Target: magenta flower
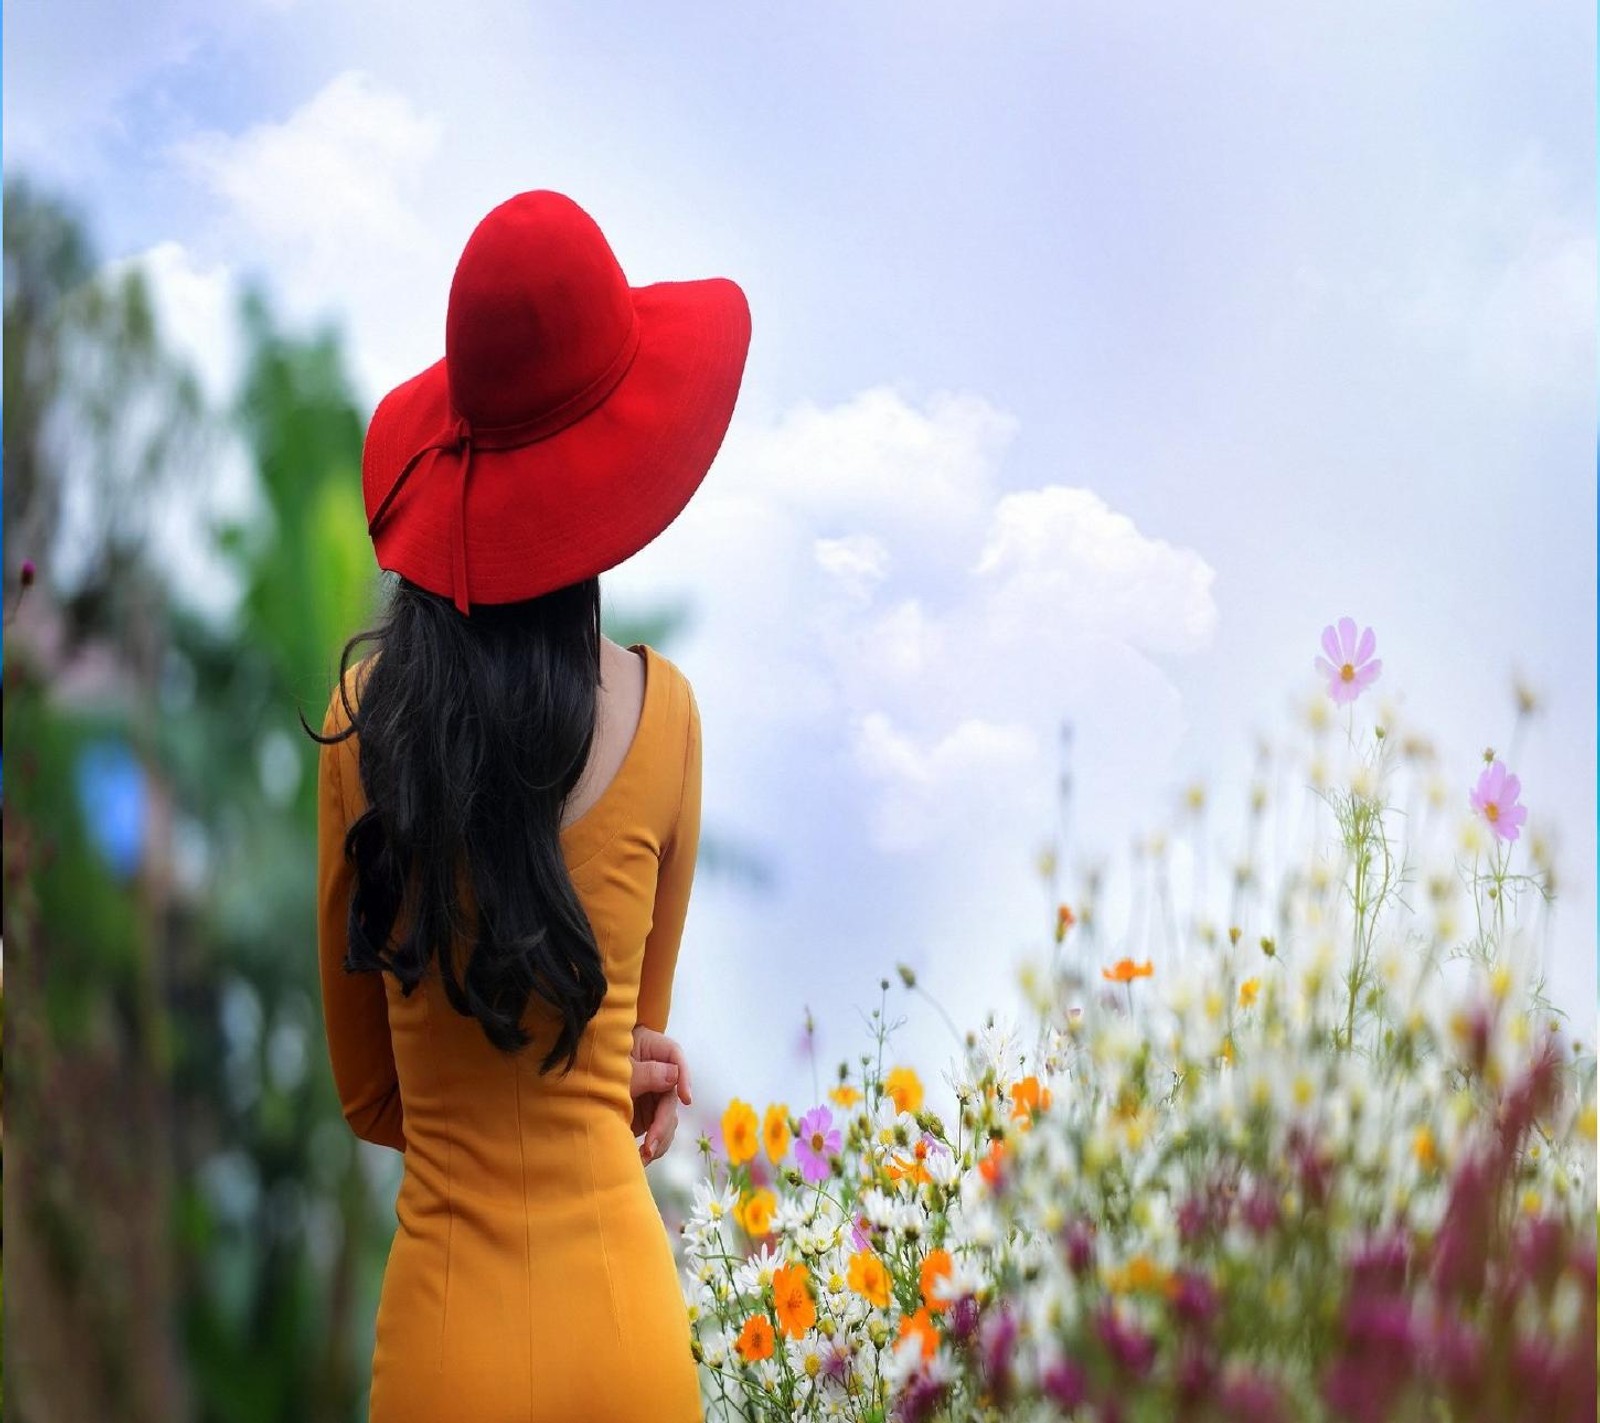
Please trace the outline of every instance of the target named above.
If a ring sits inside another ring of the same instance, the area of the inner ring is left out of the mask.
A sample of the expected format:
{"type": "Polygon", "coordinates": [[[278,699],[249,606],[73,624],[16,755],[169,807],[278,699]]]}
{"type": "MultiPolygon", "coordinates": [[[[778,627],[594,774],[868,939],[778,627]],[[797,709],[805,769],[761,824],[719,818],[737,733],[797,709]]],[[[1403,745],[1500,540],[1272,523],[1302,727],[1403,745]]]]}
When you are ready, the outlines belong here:
{"type": "Polygon", "coordinates": [[[1497,759],[1484,769],[1469,797],[1473,811],[1483,816],[1496,836],[1505,841],[1516,841],[1528,812],[1517,800],[1520,793],[1520,780],[1497,759]]]}
{"type": "Polygon", "coordinates": [[[833,1126],[832,1114],[827,1107],[819,1105],[811,1109],[801,1118],[795,1144],[795,1151],[804,1180],[815,1184],[826,1180],[830,1173],[829,1156],[838,1153],[843,1145],[840,1131],[833,1126]]]}
{"type": "Polygon", "coordinates": [[[1370,626],[1362,631],[1358,642],[1356,621],[1347,616],[1340,619],[1337,626],[1329,625],[1323,629],[1322,644],[1326,657],[1320,656],[1313,660],[1317,671],[1328,678],[1328,694],[1336,704],[1352,703],[1378,676],[1383,662],[1372,657],[1375,646],[1375,635],[1370,626]]]}

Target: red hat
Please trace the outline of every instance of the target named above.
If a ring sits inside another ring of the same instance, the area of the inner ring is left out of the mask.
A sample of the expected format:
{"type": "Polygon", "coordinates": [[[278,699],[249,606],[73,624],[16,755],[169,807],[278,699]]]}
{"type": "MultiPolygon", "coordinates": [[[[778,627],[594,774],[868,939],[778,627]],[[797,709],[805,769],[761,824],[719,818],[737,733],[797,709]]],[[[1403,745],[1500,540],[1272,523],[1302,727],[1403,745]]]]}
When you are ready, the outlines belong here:
{"type": "Polygon", "coordinates": [[[599,226],[575,202],[555,192],[530,190],[499,204],[475,227],[458,262],[450,289],[444,357],[384,395],[371,417],[362,452],[363,493],[378,564],[451,600],[465,616],[472,606],[527,599],[610,569],[649,543],[673,521],[699,486],[724,438],[741,382],[750,335],[749,309],[741,287],[724,277],[630,287],[599,226]]]}

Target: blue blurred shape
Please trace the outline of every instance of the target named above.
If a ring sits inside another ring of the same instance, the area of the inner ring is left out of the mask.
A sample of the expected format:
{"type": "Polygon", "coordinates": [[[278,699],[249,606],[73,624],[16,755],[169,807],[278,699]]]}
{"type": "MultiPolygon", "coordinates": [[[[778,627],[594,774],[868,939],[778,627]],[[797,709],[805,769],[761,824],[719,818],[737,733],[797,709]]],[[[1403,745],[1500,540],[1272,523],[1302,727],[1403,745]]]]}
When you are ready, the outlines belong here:
{"type": "Polygon", "coordinates": [[[76,782],[79,804],[90,839],[115,876],[126,881],[138,870],[144,852],[148,817],[148,785],[143,768],[126,743],[118,739],[104,738],[87,744],[79,754],[76,767],[76,782]]]}

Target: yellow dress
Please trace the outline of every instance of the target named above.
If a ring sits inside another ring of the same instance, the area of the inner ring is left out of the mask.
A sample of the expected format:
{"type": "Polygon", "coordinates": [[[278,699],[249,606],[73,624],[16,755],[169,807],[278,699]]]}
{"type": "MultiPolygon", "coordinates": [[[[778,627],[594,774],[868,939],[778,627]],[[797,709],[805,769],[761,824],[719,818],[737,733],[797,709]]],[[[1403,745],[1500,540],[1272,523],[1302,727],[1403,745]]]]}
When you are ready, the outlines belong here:
{"type": "MultiPolygon", "coordinates": [[[[436,962],[408,999],[392,975],[344,972],[352,872],[342,853],[346,827],[367,808],[357,770],[358,736],[321,750],[319,768],[319,960],[327,1050],[345,1117],[357,1135],[405,1153],[393,1236],[377,1310],[368,1423],[704,1423],[688,1323],[667,1231],[649,1190],[631,1125],[630,1047],[635,1022],[664,1031],[698,848],[701,769],[700,722],[690,683],[672,662],[645,644],[634,645],[645,658],[645,689],[639,726],[616,774],[589,812],[560,832],[563,854],[599,945],[608,986],[601,1009],[585,1029],[571,1074],[539,1074],[538,1062],[554,1038],[554,1013],[534,998],[523,1021],[535,1040],[513,1057],[491,1046],[476,1019],[458,1014],[445,997],[436,962]]],[[[324,724],[325,735],[349,724],[336,688],[324,724]]],[[[365,660],[346,673],[354,705],[365,660]]]]}

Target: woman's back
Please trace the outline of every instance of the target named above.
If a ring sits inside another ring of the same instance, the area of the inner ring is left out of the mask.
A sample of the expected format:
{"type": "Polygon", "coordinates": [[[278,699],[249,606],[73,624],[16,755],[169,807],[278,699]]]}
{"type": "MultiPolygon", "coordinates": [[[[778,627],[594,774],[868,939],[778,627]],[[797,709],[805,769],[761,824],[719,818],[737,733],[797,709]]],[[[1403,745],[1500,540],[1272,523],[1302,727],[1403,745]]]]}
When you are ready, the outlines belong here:
{"type": "MultiPolygon", "coordinates": [[[[539,1073],[539,1062],[560,1028],[558,1016],[534,993],[522,1021],[534,1041],[510,1056],[490,1044],[478,1020],[453,1010],[435,964],[408,998],[392,976],[344,972],[351,869],[343,854],[344,831],[365,809],[356,735],[323,749],[319,785],[319,953],[329,1056],[346,1116],[356,1133],[406,1153],[394,1237],[378,1311],[371,1412],[373,1423],[460,1417],[480,1423],[650,1419],[687,1423],[702,1417],[687,1325],[668,1238],[648,1188],[631,1128],[630,1053],[634,1023],[664,1030],[698,847],[701,755],[698,711],[689,682],[671,661],[642,643],[643,701],[632,737],[601,733],[571,802],[576,815],[560,831],[561,852],[594,933],[607,982],[604,1001],[583,1034],[572,1072],[539,1073]]],[[[602,693],[601,725],[626,726],[626,686],[602,693]]],[[[349,720],[336,690],[323,734],[342,732],[349,720]]],[[[364,661],[345,676],[350,702],[358,706],[364,661]]],[[[469,947],[452,945],[459,968],[469,947]]],[[[410,928],[403,910],[394,934],[410,928]]]]}

